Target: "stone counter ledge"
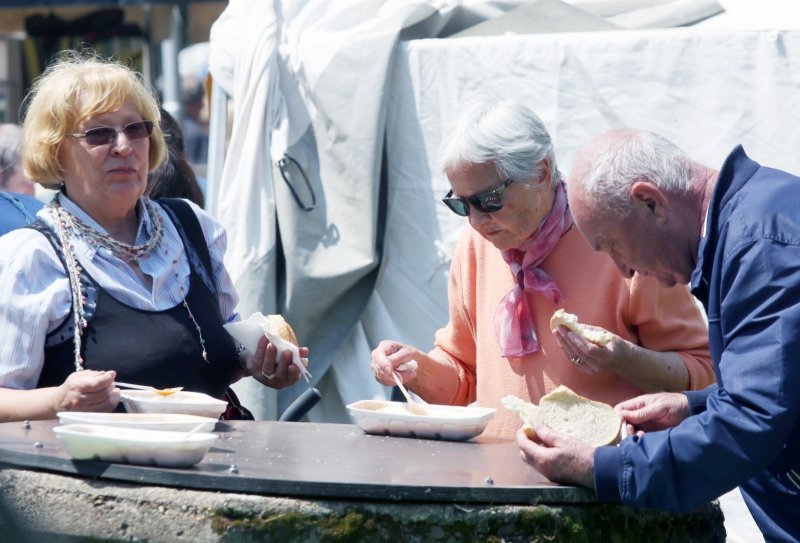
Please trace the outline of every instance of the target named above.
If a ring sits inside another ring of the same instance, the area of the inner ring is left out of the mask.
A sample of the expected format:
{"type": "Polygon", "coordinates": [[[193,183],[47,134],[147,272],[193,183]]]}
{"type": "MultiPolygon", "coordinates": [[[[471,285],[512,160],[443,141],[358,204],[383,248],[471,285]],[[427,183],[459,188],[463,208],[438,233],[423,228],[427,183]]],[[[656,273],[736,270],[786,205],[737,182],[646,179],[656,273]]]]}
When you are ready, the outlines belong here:
{"type": "MultiPolygon", "coordinates": [[[[649,543],[724,542],[726,537],[720,507],[716,501],[685,516],[609,504],[557,505],[486,505],[301,499],[188,490],[91,479],[18,469],[3,469],[0,473],[0,493],[6,506],[28,533],[29,542],[166,542],[170,543],[241,542],[368,542],[437,543],[482,542],[649,543]]],[[[9,515],[1,515],[0,534],[9,534],[9,515]]]]}

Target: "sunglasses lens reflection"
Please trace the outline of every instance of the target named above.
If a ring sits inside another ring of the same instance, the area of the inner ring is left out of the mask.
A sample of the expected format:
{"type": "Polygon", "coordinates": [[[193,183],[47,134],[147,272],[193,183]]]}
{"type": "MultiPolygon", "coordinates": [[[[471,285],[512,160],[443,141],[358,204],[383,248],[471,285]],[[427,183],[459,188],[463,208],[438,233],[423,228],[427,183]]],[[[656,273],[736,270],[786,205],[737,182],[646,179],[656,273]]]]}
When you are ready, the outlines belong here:
{"type": "MultiPolygon", "coordinates": [[[[106,145],[115,141],[117,136],[117,130],[110,127],[97,127],[85,131],[84,133],[87,144],[95,146],[106,145]]],[[[153,124],[151,121],[140,121],[126,125],[122,129],[128,139],[132,140],[141,139],[148,137],[152,134],[153,124]]]]}
{"type": "Polygon", "coordinates": [[[452,211],[456,214],[460,216],[469,216],[469,205],[465,200],[457,198],[444,198],[443,201],[448,207],[452,211]]]}
{"type": "Polygon", "coordinates": [[[96,146],[108,144],[116,138],[116,130],[104,127],[100,127],[87,130],[85,133],[85,139],[88,144],[96,146]]]}
{"type": "Polygon", "coordinates": [[[490,213],[501,210],[503,204],[500,195],[494,194],[490,194],[470,201],[476,208],[485,213],[490,213]]]}

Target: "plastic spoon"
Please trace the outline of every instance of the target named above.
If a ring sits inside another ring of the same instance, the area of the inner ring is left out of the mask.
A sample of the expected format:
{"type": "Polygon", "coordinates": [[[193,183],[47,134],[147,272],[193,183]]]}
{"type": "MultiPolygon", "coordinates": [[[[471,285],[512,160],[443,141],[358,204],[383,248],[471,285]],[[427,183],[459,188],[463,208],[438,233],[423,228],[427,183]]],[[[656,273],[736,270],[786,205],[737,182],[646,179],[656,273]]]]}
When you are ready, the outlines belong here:
{"type": "Polygon", "coordinates": [[[184,434],[184,439],[187,439],[198,431],[206,425],[205,421],[196,425],[191,429],[184,434]]]}
{"type": "Polygon", "coordinates": [[[142,390],[147,390],[152,391],[159,395],[164,396],[168,396],[176,393],[182,390],[184,387],[177,387],[162,389],[158,389],[154,387],[150,386],[126,383],[122,382],[115,381],[114,385],[121,388],[126,388],[142,390]]]}
{"type": "Polygon", "coordinates": [[[393,377],[397,385],[405,397],[407,401],[409,409],[412,413],[418,415],[422,416],[426,416],[428,413],[423,407],[413,400],[396,372],[392,372],[393,377]]]}

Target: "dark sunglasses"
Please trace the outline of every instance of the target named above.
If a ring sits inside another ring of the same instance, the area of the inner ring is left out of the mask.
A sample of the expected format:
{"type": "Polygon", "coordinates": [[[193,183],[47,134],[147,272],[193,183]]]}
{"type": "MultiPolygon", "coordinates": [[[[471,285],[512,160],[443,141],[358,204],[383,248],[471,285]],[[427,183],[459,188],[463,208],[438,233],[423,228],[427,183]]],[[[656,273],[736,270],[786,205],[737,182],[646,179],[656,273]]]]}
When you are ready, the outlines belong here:
{"type": "Polygon", "coordinates": [[[136,121],[119,128],[102,126],[89,129],[82,133],[72,133],[71,136],[77,138],[84,138],[87,144],[93,146],[107,145],[116,141],[119,133],[124,133],[129,140],[143,139],[149,137],[152,133],[154,125],[153,121],[136,121]]]}
{"type": "Polygon", "coordinates": [[[470,212],[470,205],[479,211],[485,213],[492,213],[501,210],[503,206],[503,202],[501,196],[507,186],[513,182],[513,179],[507,179],[498,186],[490,190],[465,198],[452,196],[453,193],[451,189],[442,200],[454,213],[460,216],[469,216],[470,212]]]}

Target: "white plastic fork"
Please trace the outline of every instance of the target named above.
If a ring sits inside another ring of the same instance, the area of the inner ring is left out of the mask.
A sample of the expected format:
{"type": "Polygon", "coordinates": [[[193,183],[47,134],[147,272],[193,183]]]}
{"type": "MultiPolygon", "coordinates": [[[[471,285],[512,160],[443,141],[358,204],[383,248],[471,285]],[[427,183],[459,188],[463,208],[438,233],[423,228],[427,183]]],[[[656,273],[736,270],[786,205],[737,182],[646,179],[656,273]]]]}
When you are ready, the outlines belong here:
{"type": "Polygon", "coordinates": [[[414,401],[403,384],[397,373],[398,372],[392,372],[393,377],[397,385],[400,389],[407,401],[409,409],[412,413],[417,415],[424,416],[428,415],[427,411],[421,405],[414,401]]]}
{"type": "Polygon", "coordinates": [[[142,390],[147,390],[152,391],[159,395],[168,396],[176,393],[182,390],[184,387],[176,387],[164,389],[158,389],[154,387],[150,386],[127,383],[123,382],[115,381],[114,385],[121,388],[126,388],[142,390]]]}

